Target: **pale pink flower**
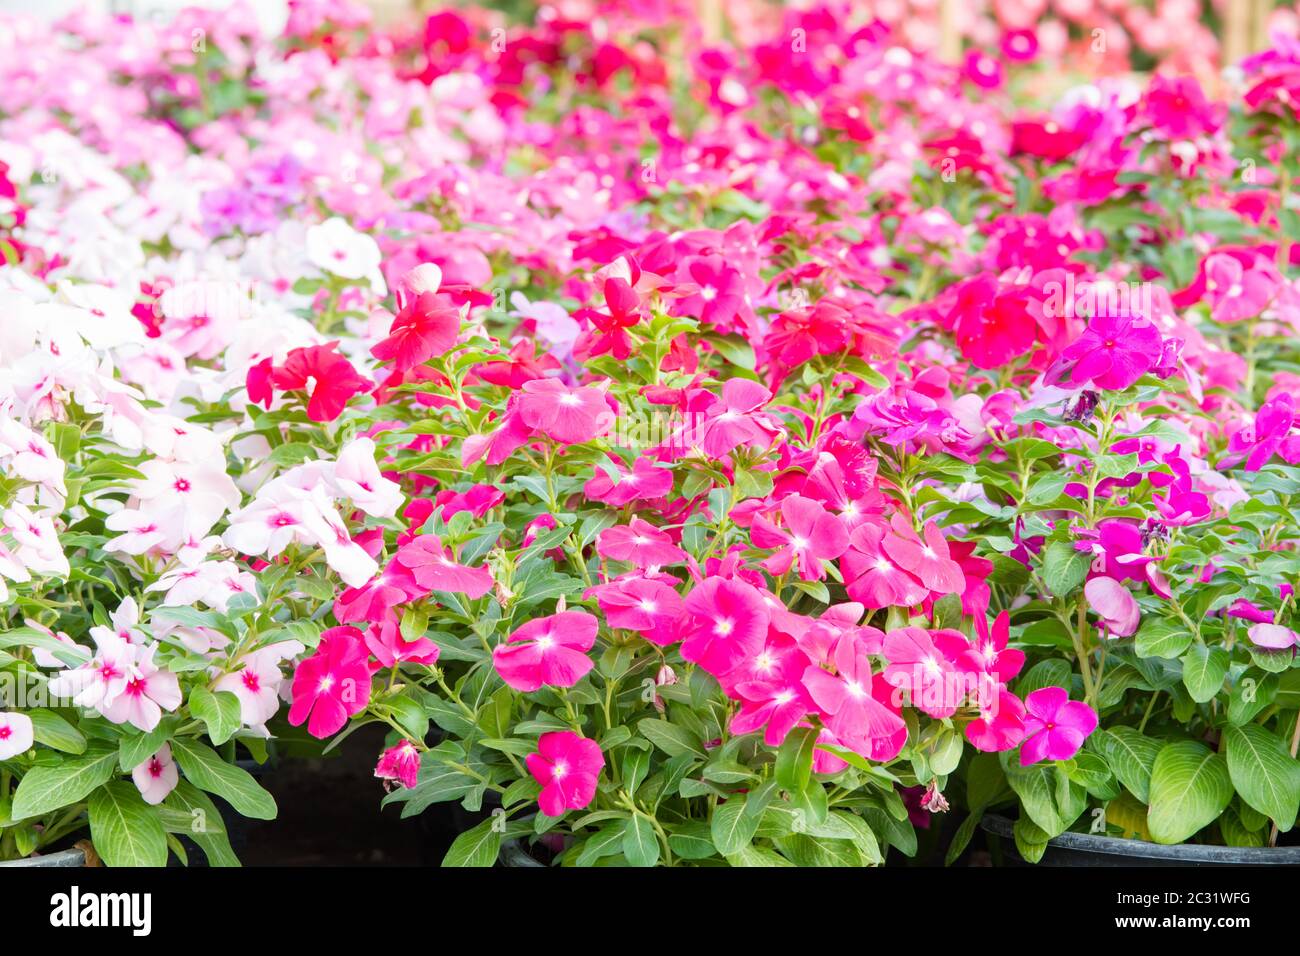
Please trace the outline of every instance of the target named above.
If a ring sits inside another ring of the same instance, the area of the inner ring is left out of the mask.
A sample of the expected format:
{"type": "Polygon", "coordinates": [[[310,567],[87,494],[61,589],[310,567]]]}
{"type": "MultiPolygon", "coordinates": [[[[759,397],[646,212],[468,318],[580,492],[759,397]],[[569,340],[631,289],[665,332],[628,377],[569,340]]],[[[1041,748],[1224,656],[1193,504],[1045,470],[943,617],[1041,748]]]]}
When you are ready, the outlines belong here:
{"type": "Polygon", "coordinates": [[[135,768],[132,772],[132,778],[146,804],[155,805],[160,804],[175,788],[179,780],[178,768],[172,756],[169,744],[164,743],[158,752],[135,768]]]}
{"type": "Polygon", "coordinates": [[[32,721],[27,715],[16,712],[0,712],[0,760],[10,760],[28,751],[34,744],[34,731],[32,721]]]}
{"type": "Polygon", "coordinates": [[[100,703],[99,710],[107,719],[115,723],[129,723],[147,733],[153,731],[161,720],[162,712],[176,710],[183,700],[177,676],[169,671],[159,669],[152,661],[158,645],[154,644],[139,650],[122,691],[109,702],[100,703]]]}

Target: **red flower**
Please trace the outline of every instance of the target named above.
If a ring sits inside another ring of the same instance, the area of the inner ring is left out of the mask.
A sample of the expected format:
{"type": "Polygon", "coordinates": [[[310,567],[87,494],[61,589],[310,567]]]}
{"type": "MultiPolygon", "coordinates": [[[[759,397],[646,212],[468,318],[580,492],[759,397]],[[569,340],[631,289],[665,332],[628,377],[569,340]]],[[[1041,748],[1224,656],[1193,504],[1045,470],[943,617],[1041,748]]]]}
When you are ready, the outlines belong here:
{"type": "Polygon", "coordinates": [[[284,364],[270,370],[269,383],[279,390],[309,390],[307,412],[310,419],[317,422],[333,421],[339,416],[350,398],[369,389],[371,383],[357,373],[348,360],[336,352],[337,341],[325,345],[293,349],[288,355],[284,364]]]}
{"type": "Polygon", "coordinates": [[[382,361],[392,361],[396,370],[401,372],[423,363],[435,355],[444,353],[454,345],[459,331],[460,311],[437,294],[425,292],[408,300],[399,312],[391,328],[389,336],[371,348],[371,354],[382,361]]]}

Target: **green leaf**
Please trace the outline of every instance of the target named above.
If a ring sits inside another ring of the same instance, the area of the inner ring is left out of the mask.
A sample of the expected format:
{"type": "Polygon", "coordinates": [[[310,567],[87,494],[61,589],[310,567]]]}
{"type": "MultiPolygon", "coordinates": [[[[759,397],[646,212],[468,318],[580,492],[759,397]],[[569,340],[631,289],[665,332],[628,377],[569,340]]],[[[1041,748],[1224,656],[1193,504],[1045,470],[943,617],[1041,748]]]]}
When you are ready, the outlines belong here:
{"type": "Polygon", "coordinates": [[[660,850],[659,844],[649,820],[645,817],[639,814],[628,821],[624,828],[622,840],[622,853],[631,867],[652,867],[658,862],[660,850]]]}
{"type": "Polygon", "coordinates": [[[35,766],[26,773],[15,792],[11,814],[14,821],[42,815],[80,801],[112,778],[117,762],[117,751],[97,743],[90,746],[85,754],[62,761],[56,764],[35,766]]]}
{"type": "Polygon", "coordinates": [[[1183,682],[1193,700],[1199,703],[1205,703],[1213,699],[1222,688],[1230,661],[1227,651],[1221,647],[1213,647],[1197,642],[1190,646],[1182,659],[1183,669],[1183,682]]]}
{"type": "Polygon", "coordinates": [[[1157,657],[1167,659],[1177,659],[1187,650],[1193,639],[1191,631],[1184,626],[1157,618],[1152,617],[1143,622],[1135,637],[1135,651],[1140,658],[1157,657]]]}
{"type": "Polygon", "coordinates": [[[1052,594],[1058,597],[1067,597],[1073,594],[1083,582],[1086,577],[1091,560],[1087,552],[1078,551],[1071,542],[1058,540],[1050,543],[1043,552],[1042,572],[1044,583],[1052,594]]]}
{"type": "Polygon", "coordinates": [[[950,866],[958,859],[969,843],[983,815],[981,810],[968,815],[957,830],[945,855],[944,866],[950,866]]]}
{"type": "Polygon", "coordinates": [[[1029,818],[1022,816],[1016,822],[1013,828],[1014,841],[1018,852],[1028,863],[1038,863],[1047,849],[1047,843],[1051,836],[1039,827],[1029,818]]]}
{"type": "Polygon", "coordinates": [[[642,735],[670,756],[678,756],[689,753],[702,757],[708,756],[699,738],[681,726],[662,719],[647,718],[638,722],[637,727],[642,735]]]}
{"type": "Polygon", "coordinates": [[[204,853],[211,867],[239,867],[240,863],[231,846],[219,811],[209,797],[188,781],[179,780],[175,789],[164,799],[164,805],[185,814],[190,822],[182,834],[194,842],[204,853]]]}
{"type": "Polygon", "coordinates": [[[771,849],[764,847],[746,845],[737,849],[734,853],[726,854],[727,862],[734,867],[791,867],[796,865],[771,849]]]}
{"type": "Polygon", "coordinates": [[[56,750],[75,755],[81,755],[86,751],[87,743],[85,736],[65,719],[52,711],[44,709],[33,709],[25,712],[33,723],[33,733],[35,741],[56,750]]]}
{"type": "Polygon", "coordinates": [[[1225,759],[1196,741],[1183,740],[1164,744],[1156,758],[1150,780],[1150,801],[1147,822],[1153,841],[1164,844],[1181,843],[1218,818],[1233,797],[1233,785],[1225,759]]]}
{"type": "Polygon", "coordinates": [[[96,851],[106,864],[113,867],[161,867],[166,865],[168,853],[166,836],[160,815],[145,803],[134,785],[120,780],[108,782],[90,795],[88,806],[92,840],[96,851]]]}
{"type": "Polygon", "coordinates": [[[675,857],[688,860],[705,859],[717,855],[717,850],[712,841],[710,825],[702,821],[690,821],[675,828],[669,835],[669,845],[675,857]]]}
{"type": "Polygon", "coordinates": [[[189,702],[190,711],[197,718],[203,721],[213,744],[218,746],[226,742],[238,729],[241,723],[241,706],[238,698],[233,692],[223,691],[214,694],[205,687],[198,686],[191,691],[189,702]]]}
{"type": "Polygon", "coordinates": [[[221,797],[243,816],[255,819],[270,820],[276,818],[277,808],[273,797],[256,782],[252,776],[242,769],[226,762],[210,747],[192,739],[178,738],[171,742],[173,755],[187,778],[198,788],[221,797]]]}
{"type": "Polygon", "coordinates": [[[1133,728],[1118,726],[1109,730],[1097,732],[1097,746],[1117,778],[1143,805],[1149,802],[1150,781],[1154,764],[1161,747],[1160,743],[1145,736],[1133,728]]]}
{"type": "Polygon", "coordinates": [[[1272,819],[1280,831],[1287,832],[1294,826],[1300,806],[1300,762],[1291,756],[1282,741],[1258,725],[1249,724],[1239,727],[1226,726],[1222,734],[1228,769],[1233,786],[1247,804],[1272,819]]]}
{"type": "Polygon", "coordinates": [[[780,786],[791,791],[802,791],[810,779],[815,747],[819,731],[813,728],[796,728],[789,733],[776,754],[775,777],[780,786]]]}
{"type": "Polygon", "coordinates": [[[754,836],[761,818],[761,814],[745,814],[746,797],[742,795],[735,795],[730,797],[714,811],[710,826],[710,831],[712,843],[722,855],[730,857],[749,845],[754,836]]]}
{"type": "Polygon", "coordinates": [[[445,855],[441,865],[445,867],[492,867],[496,861],[500,850],[502,835],[495,827],[496,819],[490,817],[471,829],[462,833],[455,839],[445,855]]]}
{"type": "Polygon", "coordinates": [[[586,840],[574,864],[581,867],[590,867],[599,859],[619,853],[622,849],[624,831],[627,825],[627,820],[620,820],[602,828],[586,840]]]}

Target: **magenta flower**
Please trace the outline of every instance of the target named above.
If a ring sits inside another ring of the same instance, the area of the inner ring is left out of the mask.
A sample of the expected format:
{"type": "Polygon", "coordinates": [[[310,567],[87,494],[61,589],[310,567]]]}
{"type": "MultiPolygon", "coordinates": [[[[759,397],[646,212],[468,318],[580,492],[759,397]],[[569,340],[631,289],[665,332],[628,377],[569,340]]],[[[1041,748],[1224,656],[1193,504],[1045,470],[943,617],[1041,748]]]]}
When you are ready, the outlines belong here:
{"type": "Polygon", "coordinates": [[[584,493],[588,499],[619,508],[635,500],[652,500],[666,496],[672,488],[673,478],[671,470],[659,467],[649,456],[640,456],[629,473],[620,467],[617,485],[603,468],[597,467],[593,476],[584,484],[584,493]]]}
{"type": "Polygon", "coordinates": [[[1080,388],[1091,382],[1096,389],[1119,391],[1129,387],[1160,362],[1163,348],[1162,336],[1155,326],[1144,320],[1133,316],[1096,316],[1082,335],[1061,353],[1061,360],[1075,362],[1070,374],[1070,383],[1080,388]]]}
{"type": "Polygon", "coordinates": [[[1220,461],[1220,467],[1231,467],[1243,461],[1246,471],[1259,471],[1279,450],[1288,462],[1294,463],[1294,459],[1300,459],[1295,440],[1288,438],[1295,419],[1294,400],[1288,392],[1281,392],[1260,407],[1253,423],[1237,430],[1229,439],[1229,454],[1220,461]]]}
{"type": "Polygon", "coordinates": [[[601,532],[597,540],[597,553],[605,559],[628,562],[640,569],[676,563],[686,559],[686,552],[676,545],[668,533],[634,516],[628,526],[614,526],[601,532]]]}
{"type": "Polygon", "coordinates": [[[771,610],[758,589],[741,581],[714,577],[706,580],[693,589],[685,599],[684,606],[689,618],[686,637],[681,646],[682,658],[696,663],[716,677],[722,676],[762,649],[771,616],[771,610]]]}
{"type": "Polygon", "coordinates": [[[878,760],[886,759],[874,745],[878,741],[897,742],[900,749],[906,738],[906,726],[901,717],[874,695],[872,661],[863,644],[852,635],[846,635],[837,641],[832,654],[834,674],[815,664],[807,668],[803,677],[803,684],[824,716],[824,723],[847,747],[864,756],[878,760]],[[897,740],[901,730],[902,741],[897,740]]]}
{"type": "Polygon", "coordinates": [[[761,563],[763,567],[775,576],[786,574],[797,560],[801,580],[821,580],[826,573],[823,561],[836,558],[843,554],[848,545],[848,534],[838,518],[812,499],[793,493],[782,500],[780,509],[784,527],[779,527],[762,515],[756,516],[751,527],[752,542],[758,547],[778,549],[773,555],[761,563]]]}
{"type": "Polygon", "coordinates": [[[1101,617],[1104,629],[1110,636],[1121,637],[1130,636],[1136,632],[1140,619],[1140,610],[1132,594],[1121,584],[1110,577],[1100,576],[1087,581],[1084,588],[1085,596],[1092,610],[1101,617]]]}
{"type": "Polygon", "coordinates": [[[323,739],[335,733],[345,725],[349,717],[363,711],[368,704],[371,690],[371,672],[368,666],[368,654],[359,630],[348,625],[325,630],[314,654],[299,663],[294,675],[292,687],[293,702],[288,715],[288,722],[295,727],[308,721],[308,731],[313,736],[323,739]]]}
{"type": "Polygon", "coordinates": [[[1009,616],[1007,611],[1002,611],[995,620],[991,630],[983,613],[975,616],[977,635],[975,647],[968,651],[962,665],[970,671],[988,674],[1000,683],[1007,683],[1019,673],[1025,663],[1025,655],[1023,651],[1006,647],[1009,641],[1009,616]]]}
{"type": "Polygon", "coordinates": [[[525,382],[522,387],[523,395],[519,403],[519,414],[524,424],[562,444],[574,444],[586,442],[607,431],[615,417],[602,390],[592,387],[570,388],[558,379],[544,378],[525,382]]]}
{"type": "Polygon", "coordinates": [[[564,611],[552,616],[530,620],[511,634],[507,642],[499,645],[493,650],[493,663],[499,675],[511,688],[526,693],[536,691],[542,686],[571,687],[591,670],[595,664],[586,653],[594,644],[599,625],[595,616],[581,611],[564,611]]]}
{"type": "Polygon", "coordinates": [[[766,447],[776,435],[775,429],[759,412],[771,399],[771,393],[761,385],[748,379],[732,378],[724,383],[721,394],[709,406],[706,419],[700,427],[700,446],[708,456],[715,459],[725,457],[741,445],[766,447]]]}
{"type": "Polygon", "coordinates": [[[570,731],[544,733],[538,740],[538,752],[527,756],[524,761],[530,773],[542,787],[538,800],[540,811],[547,816],[560,817],[569,809],[583,809],[590,804],[596,792],[599,775],[604,766],[604,757],[597,743],[570,731]]]}
{"type": "Polygon", "coordinates": [[[395,780],[408,788],[413,788],[417,785],[420,766],[420,756],[418,751],[409,740],[404,740],[399,744],[387,749],[381,755],[374,772],[375,777],[384,780],[395,780]]]}
{"type": "Polygon", "coordinates": [[[1021,749],[1020,763],[1023,767],[1045,760],[1067,760],[1077,752],[1098,724],[1097,713],[1084,702],[1069,700],[1067,691],[1060,687],[1048,686],[1030,693],[1024,702],[1027,713],[1024,722],[1026,736],[1021,749]]]}

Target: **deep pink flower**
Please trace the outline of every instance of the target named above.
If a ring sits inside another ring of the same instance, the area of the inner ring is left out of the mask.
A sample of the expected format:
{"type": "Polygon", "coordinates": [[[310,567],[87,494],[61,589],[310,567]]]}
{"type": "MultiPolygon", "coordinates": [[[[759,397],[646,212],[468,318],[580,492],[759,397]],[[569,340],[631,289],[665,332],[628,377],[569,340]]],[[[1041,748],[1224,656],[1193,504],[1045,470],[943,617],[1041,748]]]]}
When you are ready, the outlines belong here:
{"type": "Polygon", "coordinates": [[[730,729],[731,734],[746,734],[765,726],[764,741],[768,746],[779,747],[790,731],[816,707],[803,682],[803,676],[812,662],[787,638],[785,646],[768,642],[771,650],[765,649],[751,666],[748,678],[735,683],[730,689],[731,695],[742,702],[741,709],[732,717],[730,729]]]}
{"type": "Polygon", "coordinates": [[[402,372],[422,364],[432,357],[446,353],[456,341],[460,325],[460,310],[445,296],[426,292],[410,298],[400,310],[387,337],[372,347],[371,354],[381,361],[392,361],[395,371],[402,372]]]}
{"type": "Polygon", "coordinates": [[[396,780],[407,788],[413,788],[417,785],[420,766],[420,756],[418,751],[408,739],[384,751],[381,755],[374,771],[375,777],[386,780],[396,780]]]}
{"type": "Polygon", "coordinates": [[[604,758],[598,744],[571,731],[558,731],[544,734],[538,740],[538,752],[527,756],[524,761],[530,773],[542,787],[538,800],[540,811],[550,817],[561,817],[567,810],[586,808],[595,796],[599,775],[604,766],[604,758]]]}
{"type": "Polygon", "coordinates": [[[969,651],[966,663],[969,670],[988,674],[1000,683],[1007,683],[1019,673],[1025,663],[1025,655],[1023,651],[1007,647],[1009,639],[1009,615],[1007,611],[1001,611],[995,620],[991,629],[984,614],[976,615],[977,640],[975,646],[969,651]]]}
{"type": "Polygon", "coordinates": [[[784,575],[797,560],[800,579],[821,580],[826,573],[823,561],[840,557],[848,545],[849,536],[839,519],[815,500],[793,493],[782,500],[780,509],[784,527],[779,527],[762,515],[755,517],[751,527],[752,542],[759,548],[776,548],[776,553],[763,562],[763,567],[776,576],[784,575]]]}
{"type": "Polygon", "coordinates": [[[1067,691],[1060,687],[1048,686],[1030,693],[1024,702],[1027,713],[1024,721],[1026,737],[1021,748],[1020,763],[1026,766],[1045,760],[1067,760],[1077,752],[1098,724],[1097,713],[1084,702],[1069,700],[1067,691]]]}
{"type": "Polygon", "coordinates": [[[1062,352],[1061,360],[1075,363],[1070,372],[1070,383],[1077,388],[1090,384],[1099,389],[1119,391],[1127,388],[1158,364],[1162,358],[1163,341],[1159,330],[1148,321],[1131,316],[1095,316],[1082,335],[1062,352]]]}
{"type": "Polygon", "coordinates": [[[1245,460],[1244,471],[1259,471],[1279,450],[1287,461],[1300,458],[1297,454],[1300,448],[1290,435],[1295,419],[1295,404],[1290,392],[1279,392],[1276,396],[1263,404],[1259,409],[1253,423],[1236,430],[1229,439],[1229,453],[1220,462],[1220,467],[1231,467],[1245,460]]]}
{"type": "Polygon", "coordinates": [[[951,557],[947,541],[933,520],[924,527],[924,540],[918,537],[908,521],[900,515],[895,515],[891,522],[891,532],[886,534],[882,542],[885,551],[899,566],[919,579],[926,588],[938,594],[961,593],[965,588],[965,580],[960,567],[951,557]]]}
{"type": "Polygon", "coordinates": [[[472,599],[477,599],[487,593],[493,587],[493,579],[488,567],[472,568],[458,563],[435,534],[423,534],[410,543],[401,547],[394,557],[395,561],[410,571],[415,581],[427,591],[441,591],[466,594],[472,599]]]}
{"type": "Polygon", "coordinates": [[[909,607],[919,605],[927,596],[928,590],[920,581],[899,566],[886,552],[883,542],[888,531],[885,526],[871,522],[859,526],[851,533],[849,546],[841,560],[841,567],[849,597],[873,609],[895,606],[909,607]]]}
{"type": "Polygon", "coordinates": [[[371,655],[384,667],[392,667],[405,661],[430,667],[437,662],[440,652],[439,645],[425,637],[419,637],[412,641],[407,641],[402,635],[397,620],[391,619],[371,627],[365,634],[365,643],[371,655]]]}
{"type": "Polygon", "coordinates": [[[692,590],[685,600],[684,607],[689,616],[687,635],[681,646],[682,657],[697,664],[716,677],[724,675],[748,658],[760,652],[763,646],[772,612],[758,589],[741,581],[714,577],[707,579],[692,590]]]}
{"type": "Polygon", "coordinates": [[[614,415],[602,390],[592,387],[571,388],[558,379],[548,378],[529,381],[522,386],[523,395],[519,402],[519,415],[526,425],[562,444],[574,444],[586,442],[605,432],[612,424],[614,415]]]}
{"type": "MultiPolygon", "coordinates": [[[[967,695],[968,681],[925,629],[911,626],[887,632],[882,652],[889,663],[883,674],[884,679],[891,685],[907,692],[910,704],[937,719],[952,717],[967,695]]],[[[960,645],[954,646],[954,656],[964,655],[970,648],[958,634],[960,645]]]]}
{"type": "Polygon", "coordinates": [[[999,752],[1013,749],[1023,741],[1025,733],[1025,709],[1021,700],[1002,687],[981,693],[979,716],[966,725],[965,736],[976,749],[987,752],[999,752]]]}
{"type": "Polygon", "coordinates": [[[589,499],[603,503],[615,508],[619,508],[635,500],[651,500],[665,497],[672,488],[673,476],[671,471],[660,467],[648,456],[638,456],[631,472],[619,467],[619,477],[617,485],[603,467],[596,467],[594,475],[584,484],[584,493],[589,499]]]}
{"type": "Polygon", "coordinates": [[[813,700],[825,716],[825,724],[847,747],[864,756],[878,760],[888,759],[873,746],[873,742],[884,740],[894,744],[901,730],[905,742],[906,726],[901,717],[873,695],[873,675],[871,658],[862,642],[852,635],[846,635],[837,641],[832,653],[834,674],[815,664],[805,670],[803,682],[813,700]]]}
{"type": "Polygon", "coordinates": [[[599,625],[594,615],[580,611],[564,611],[551,616],[530,620],[511,634],[507,642],[494,647],[493,662],[498,673],[510,687],[526,693],[536,691],[542,686],[572,687],[593,668],[594,662],[586,653],[594,644],[599,625]]]}
{"type": "Polygon", "coordinates": [[[368,666],[368,654],[360,630],[349,626],[329,628],[323,633],[315,653],[299,662],[294,674],[292,689],[293,702],[287,718],[291,725],[299,726],[309,719],[308,730],[313,736],[323,739],[335,733],[345,725],[349,717],[363,711],[369,703],[371,687],[371,672],[368,666]]]}
{"type": "Polygon", "coordinates": [[[677,639],[672,625],[681,617],[684,607],[683,600],[675,589],[658,580],[640,577],[624,577],[591,589],[610,627],[637,631],[648,640],[663,647],[677,639]]]}
{"type": "Polygon", "coordinates": [[[678,563],[686,558],[686,552],[676,545],[666,532],[634,516],[628,526],[615,526],[602,531],[597,538],[597,553],[605,559],[629,562],[640,569],[678,563]]]}
{"type": "Polygon", "coordinates": [[[760,384],[744,378],[732,378],[725,382],[720,396],[716,397],[707,410],[707,417],[700,427],[700,447],[711,458],[723,458],[742,445],[766,447],[776,435],[775,429],[758,413],[772,397],[770,392],[760,384]]]}

